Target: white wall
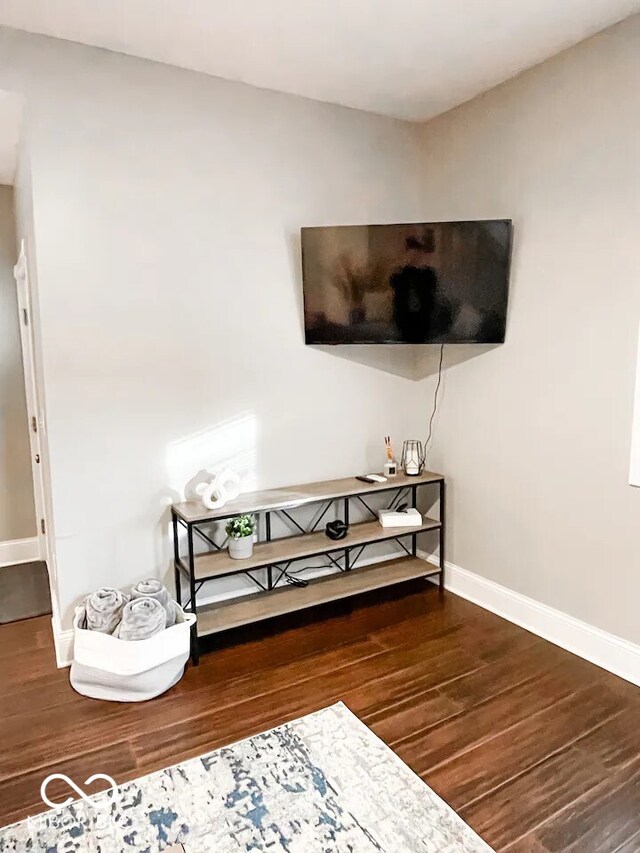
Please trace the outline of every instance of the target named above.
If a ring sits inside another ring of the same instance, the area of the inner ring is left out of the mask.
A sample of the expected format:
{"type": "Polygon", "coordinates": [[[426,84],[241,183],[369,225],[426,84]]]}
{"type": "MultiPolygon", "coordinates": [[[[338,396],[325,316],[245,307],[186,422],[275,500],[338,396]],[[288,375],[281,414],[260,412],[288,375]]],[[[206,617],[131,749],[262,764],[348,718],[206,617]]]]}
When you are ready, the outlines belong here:
{"type": "Polygon", "coordinates": [[[25,95],[27,140],[30,155],[60,603],[65,628],[78,597],[101,584],[121,585],[151,574],[166,575],[170,562],[167,528],[170,482],[218,456],[233,455],[247,472],[246,485],[268,486],[345,475],[381,464],[381,437],[391,433],[397,441],[423,431],[423,407],[416,406],[417,383],[303,346],[298,237],[300,225],[413,219],[418,213],[413,136],[403,123],[230,83],[97,50],[0,30],[0,87],[25,95]]]}
{"type": "Polygon", "coordinates": [[[451,369],[447,376],[433,462],[451,477],[451,560],[464,568],[627,639],[640,642],[636,603],[640,598],[640,490],[630,488],[628,481],[640,298],[640,149],[640,17],[636,17],[545,63],[480,98],[423,126],[424,163],[424,191],[430,219],[512,217],[516,236],[506,345],[451,369]]]}
{"type": "Polygon", "coordinates": [[[26,408],[19,325],[16,284],[13,275],[13,267],[17,259],[12,187],[0,185],[0,543],[35,537],[35,516],[29,445],[28,422],[26,408]]]}

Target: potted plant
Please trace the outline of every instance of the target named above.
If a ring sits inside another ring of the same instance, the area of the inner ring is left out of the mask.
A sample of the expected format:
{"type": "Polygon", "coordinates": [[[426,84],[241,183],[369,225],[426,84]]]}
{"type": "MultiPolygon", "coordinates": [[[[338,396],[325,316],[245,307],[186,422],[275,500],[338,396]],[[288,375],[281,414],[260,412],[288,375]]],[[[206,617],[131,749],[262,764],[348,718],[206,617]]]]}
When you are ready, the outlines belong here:
{"type": "Polygon", "coordinates": [[[230,557],[234,559],[245,559],[252,556],[253,552],[253,537],[255,529],[255,523],[253,517],[249,515],[241,515],[229,520],[226,525],[225,529],[229,539],[228,549],[230,557]]]}

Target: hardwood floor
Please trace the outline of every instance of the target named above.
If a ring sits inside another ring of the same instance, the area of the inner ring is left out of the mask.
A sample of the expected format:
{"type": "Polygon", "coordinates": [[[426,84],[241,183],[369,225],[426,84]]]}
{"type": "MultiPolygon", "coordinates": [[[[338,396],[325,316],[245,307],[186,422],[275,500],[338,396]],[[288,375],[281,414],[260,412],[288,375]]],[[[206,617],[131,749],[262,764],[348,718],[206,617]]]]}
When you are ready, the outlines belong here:
{"type": "Polygon", "coordinates": [[[230,635],[225,646],[205,656],[170,693],[147,704],[121,705],[90,700],[76,695],[68,685],[68,670],[55,670],[48,617],[0,626],[0,732],[0,826],[44,810],[38,790],[45,775],[60,771],[81,782],[95,772],[108,773],[121,783],[342,700],[389,745],[497,851],[528,853],[573,850],[582,853],[640,852],[640,690],[451,594],[440,600],[436,590],[420,582],[278,621],[277,625],[230,635]]]}

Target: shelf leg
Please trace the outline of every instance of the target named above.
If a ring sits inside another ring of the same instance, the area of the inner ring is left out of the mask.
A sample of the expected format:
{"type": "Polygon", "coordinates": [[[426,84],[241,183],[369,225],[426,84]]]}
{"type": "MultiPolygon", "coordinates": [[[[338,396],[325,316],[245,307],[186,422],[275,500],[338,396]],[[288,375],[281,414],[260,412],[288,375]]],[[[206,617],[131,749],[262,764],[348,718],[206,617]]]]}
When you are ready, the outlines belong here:
{"type": "MultiPolygon", "coordinates": [[[[266,541],[271,541],[272,534],[271,529],[271,513],[267,511],[265,515],[266,541]]],[[[268,566],[267,571],[267,587],[270,592],[273,588],[273,570],[272,566],[268,566]]]]}
{"type": "Polygon", "coordinates": [[[179,566],[178,567],[179,555],[178,524],[176,514],[172,512],[172,524],[174,544],[174,574],[176,593],[176,600],[179,605],[182,605],[181,596],[181,582],[179,566]]]}
{"type": "MultiPolygon", "coordinates": [[[[347,526],[349,525],[349,515],[350,503],[348,497],[344,499],[344,521],[347,526]]],[[[345,571],[351,571],[350,562],[350,552],[348,548],[344,551],[345,571]]]]}
{"type": "MultiPolygon", "coordinates": [[[[187,524],[188,550],[189,579],[191,600],[190,603],[190,608],[193,613],[197,615],[196,593],[195,572],[194,548],[193,541],[193,525],[187,524]]],[[[200,653],[197,626],[197,620],[191,630],[191,655],[194,666],[198,666],[200,653]]]]}
{"type": "Polygon", "coordinates": [[[439,566],[440,570],[439,579],[439,592],[442,597],[444,595],[445,585],[445,574],[446,554],[445,550],[446,528],[446,497],[445,480],[440,480],[440,518],[441,526],[439,530],[439,566]]]}
{"type": "MultiPolygon", "coordinates": [[[[413,508],[417,508],[417,485],[413,484],[411,488],[412,500],[412,504],[413,508]]],[[[412,556],[415,557],[417,556],[417,533],[413,533],[412,538],[412,556]]]]}

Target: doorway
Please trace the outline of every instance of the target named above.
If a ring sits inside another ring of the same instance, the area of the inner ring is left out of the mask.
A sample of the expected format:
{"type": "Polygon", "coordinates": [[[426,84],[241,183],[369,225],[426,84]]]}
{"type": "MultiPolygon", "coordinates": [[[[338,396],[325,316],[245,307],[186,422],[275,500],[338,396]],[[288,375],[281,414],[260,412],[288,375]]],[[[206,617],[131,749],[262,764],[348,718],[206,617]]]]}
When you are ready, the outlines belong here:
{"type": "MultiPolygon", "coordinates": [[[[12,187],[0,184],[0,624],[51,612],[51,598],[46,563],[46,524],[41,525],[42,485],[37,481],[35,467],[42,458],[38,445],[37,422],[31,422],[28,397],[32,394],[33,368],[27,362],[33,347],[25,336],[21,320],[28,317],[28,277],[21,272],[18,288],[14,279],[14,266],[16,238],[12,187]],[[35,446],[30,433],[32,429],[36,439],[35,446]]],[[[15,269],[27,264],[23,261],[15,269]]]]}

